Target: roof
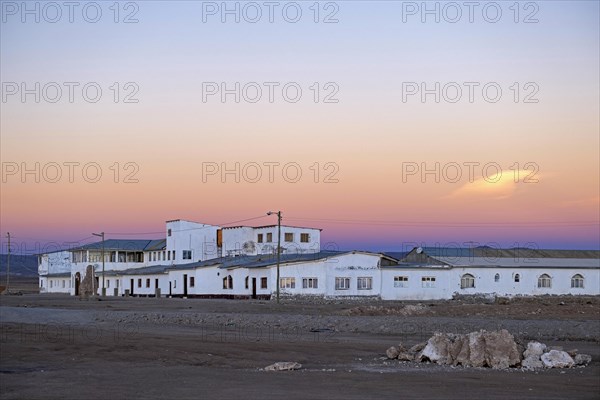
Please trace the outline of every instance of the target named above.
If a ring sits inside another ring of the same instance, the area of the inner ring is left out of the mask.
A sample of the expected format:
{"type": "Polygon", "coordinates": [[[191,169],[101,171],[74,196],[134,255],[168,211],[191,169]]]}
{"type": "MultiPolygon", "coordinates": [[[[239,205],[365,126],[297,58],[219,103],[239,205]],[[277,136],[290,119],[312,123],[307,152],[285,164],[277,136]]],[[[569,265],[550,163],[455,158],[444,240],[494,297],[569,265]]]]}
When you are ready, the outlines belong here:
{"type": "MultiPolygon", "coordinates": [[[[277,263],[277,257],[273,254],[262,254],[264,255],[244,256],[230,256],[211,259],[203,261],[184,264],[157,265],[137,268],[132,268],[125,270],[114,270],[106,271],[105,274],[113,276],[118,275],[130,275],[161,274],[166,273],[170,270],[187,270],[208,267],[216,267],[221,269],[240,268],[259,268],[272,266],[277,263]]],[[[280,261],[281,265],[303,262],[322,260],[340,255],[353,254],[357,253],[374,255],[387,258],[393,261],[396,261],[381,253],[374,253],[362,251],[323,251],[316,253],[292,254],[281,254],[280,261]]]]}
{"type": "MultiPolygon", "coordinates": [[[[114,270],[106,271],[105,274],[110,276],[123,275],[144,275],[148,274],[150,275],[159,274],[163,274],[173,265],[155,265],[151,266],[136,268],[132,268],[124,270],[114,270]]],[[[98,273],[98,271],[95,272],[98,273]]]]}
{"type": "Polygon", "coordinates": [[[39,276],[42,277],[51,278],[66,277],[70,277],[72,273],[68,272],[64,272],[62,273],[54,273],[42,275],[39,276]]]}
{"type": "Polygon", "coordinates": [[[461,248],[425,247],[423,248],[415,248],[403,257],[399,258],[400,262],[392,267],[419,267],[430,268],[443,266],[454,267],[484,267],[509,268],[600,268],[600,251],[590,250],[545,250],[520,248],[504,249],[498,249],[487,247],[461,248]]]}
{"type": "MultiPolygon", "coordinates": [[[[213,266],[217,266],[222,269],[243,267],[248,268],[266,267],[277,263],[277,258],[276,254],[262,254],[250,256],[245,255],[237,256],[227,256],[193,263],[173,265],[170,269],[189,269],[213,266]]],[[[324,251],[316,253],[288,254],[281,254],[280,259],[280,264],[321,260],[338,255],[343,254],[348,252],[324,251]]]]}
{"type": "Polygon", "coordinates": [[[600,259],[600,251],[594,250],[565,250],[543,249],[521,248],[516,248],[502,249],[485,246],[471,248],[433,247],[423,247],[422,251],[432,257],[448,257],[452,258],[463,257],[502,258],[530,259],[531,258],[568,258],[575,259],[579,258],[600,259]]]}
{"type": "MultiPolygon", "coordinates": [[[[239,226],[224,227],[221,229],[227,229],[246,228],[256,229],[271,228],[276,228],[279,226],[276,224],[272,225],[254,226],[237,225],[239,226]]],[[[317,230],[322,231],[322,228],[305,227],[289,225],[281,225],[282,228],[291,228],[304,229],[317,230]]]]}
{"type": "MultiPolygon", "coordinates": [[[[149,240],[127,239],[108,239],[104,241],[104,250],[143,251],[162,250],[166,248],[166,239],[149,240]]],[[[100,241],[73,248],[69,251],[88,250],[101,250],[103,241],[100,241]]]]}

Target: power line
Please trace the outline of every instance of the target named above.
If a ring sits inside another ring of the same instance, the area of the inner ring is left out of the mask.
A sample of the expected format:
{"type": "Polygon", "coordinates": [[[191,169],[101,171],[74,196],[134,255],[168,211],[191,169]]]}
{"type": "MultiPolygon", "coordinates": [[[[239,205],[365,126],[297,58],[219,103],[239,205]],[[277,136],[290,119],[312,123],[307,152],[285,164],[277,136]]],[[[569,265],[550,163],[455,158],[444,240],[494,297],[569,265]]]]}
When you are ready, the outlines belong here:
{"type": "Polygon", "coordinates": [[[485,228],[512,227],[518,226],[521,227],[551,227],[556,226],[560,227],[569,226],[595,226],[600,225],[599,221],[548,221],[502,222],[456,222],[446,223],[442,222],[416,221],[392,221],[370,220],[340,219],[312,218],[288,217],[288,220],[295,221],[305,221],[324,222],[341,224],[360,225],[406,226],[413,227],[446,227],[450,228],[473,227],[485,228]]]}
{"type": "MultiPolygon", "coordinates": [[[[224,226],[244,222],[264,218],[268,215],[264,215],[240,220],[223,223],[214,224],[214,225],[205,226],[198,228],[192,228],[182,229],[175,232],[181,232],[197,230],[207,229],[211,227],[218,226],[224,226]]],[[[160,234],[164,234],[165,232],[163,229],[162,231],[150,232],[106,232],[107,235],[121,235],[125,236],[132,235],[139,235],[160,234]]]]}

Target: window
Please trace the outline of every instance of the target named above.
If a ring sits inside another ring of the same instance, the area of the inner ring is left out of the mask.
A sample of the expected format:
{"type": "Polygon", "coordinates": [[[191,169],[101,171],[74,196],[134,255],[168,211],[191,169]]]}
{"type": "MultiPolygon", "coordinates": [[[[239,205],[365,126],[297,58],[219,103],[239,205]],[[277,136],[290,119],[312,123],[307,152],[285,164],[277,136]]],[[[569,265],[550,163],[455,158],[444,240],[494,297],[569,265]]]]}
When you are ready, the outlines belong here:
{"type": "Polygon", "coordinates": [[[172,252],[172,258],[175,262],[176,258],[176,253],[174,249],[172,252]]]}
{"type": "Polygon", "coordinates": [[[53,282],[54,281],[50,280],[50,288],[54,287],[53,286],[53,282]]]}
{"type": "Polygon", "coordinates": [[[168,250],[167,255],[168,260],[172,259],[171,258],[171,252],[169,251],[168,250]]]}
{"type": "Polygon", "coordinates": [[[172,230],[170,229],[168,229],[167,234],[169,237],[172,235],[172,230]]]}
{"type": "Polygon", "coordinates": [[[166,259],[166,251],[163,251],[162,254],[162,260],[165,261],[166,259]]]}
{"type": "Polygon", "coordinates": [[[267,278],[265,277],[261,277],[261,289],[267,289],[267,278]]]}
{"type": "Polygon", "coordinates": [[[494,281],[497,282],[501,281],[500,280],[500,274],[496,273],[494,277],[494,281]]]}
{"type": "Polygon", "coordinates": [[[119,286],[119,280],[117,280],[119,279],[115,280],[115,288],[118,288],[119,286]]]}
{"type": "Polygon", "coordinates": [[[584,288],[584,277],[578,273],[571,278],[571,288],[584,288]]]}
{"type": "Polygon", "coordinates": [[[294,239],[293,238],[294,234],[292,233],[285,233],[285,234],[284,238],[285,242],[293,242],[294,239]]]}
{"type": "Polygon", "coordinates": [[[350,278],[348,277],[336,277],[335,280],[335,290],[348,290],[350,287],[350,278]]]}
{"type": "Polygon", "coordinates": [[[408,286],[408,277],[406,276],[395,276],[394,279],[394,287],[401,288],[407,288],[408,286]]]}
{"type": "Polygon", "coordinates": [[[436,279],[435,277],[422,277],[422,287],[425,288],[434,288],[436,279]]]}
{"type": "Polygon", "coordinates": [[[309,241],[309,234],[307,233],[301,233],[301,236],[300,241],[303,243],[308,243],[309,241]]]}
{"type": "Polygon", "coordinates": [[[150,288],[150,280],[148,277],[146,280],[146,288],[150,288]]]}
{"type": "Polygon", "coordinates": [[[475,286],[475,279],[473,275],[469,274],[464,274],[461,278],[461,289],[470,288],[474,288],[475,286]]]}
{"type": "Polygon", "coordinates": [[[192,258],[192,251],[190,250],[183,250],[182,257],[185,260],[191,260],[192,258]]]}
{"type": "Polygon", "coordinates": [[[223,289],[233,289],[233,280],[230,274],[228,276],[223,278],[223,289]]]}
{"type": "Polygon", "coordinates": [[[303,280],[302,287],[305,289],[314,289],[318,288],[318,278],[303,278],[303,280]]]}
{"type": "Polygon", "coordinates": [[[266,236],[266,242],[270,242],[268,243],[272,242],[272,233],[267,233],[266,236]]]}
{"type": "Polygon", "coordinates": [[[153,252],[153,261],[156,261],[157,259],[157,257],[156,252],[153,252]]]}
{"type": "Polygon", "coordinates": [[[263,234],[258,234],[257,237],[257,242],[259,243],[263,243],[263,234]]]}
{"type": "Polygon", "coordinates": [[[287,277],[283,278],[280,278],[280,288],[285,289],[294,289],[295,287],[295,278],[291,277],[287,277]]]}
{"type": "Polygon", "coordinates": [[[173,283],[173,288],[176,288],[176,282],[178,281],[174,280],[173,283]]]}
{"type": "Polygon", "coordinates": [[[138,288],[141,288],[142,286],[142,279],[140,278],[138,278],[138,288]]]}
{"type": "Polygon", "coordinates": [[[63,281],[62,279],[62,288],[65,288],[65,284],[66,284],[64,279],[63,281]]]}
{"type": "MultiPolygon", "coordinates": [[[[106,282],[106,287],[109,288],[110,288],[110,282],[109,278],[106,282]]],[[[63,283],[63,288],[64,286],[64,281],[63,283]]]]}
{"type": "Polygon", "coordinates": [[[371,290],[372,288],[372,278],[370,277],[358,277],[357,280],[357,289],[360,290],[371,290]]]}
{"type": "Polygon", "coordinates": [[[547,274],[542,274],[538,279],[538,288],[551,288],[551,277],[547,274]]]}
{"type": "Polygon", "coordinates": [[[519,274],[515,274],[514,278],[514,282],[519,283],[520,281],[520,276],[519,274]]]}
{"type": "Polygon", "coordinates": [[[248,289],[249,287],[249,279],[248,275],[245,279],[245,289],[248,289]]]}
{"type": "Polygon", "coordinates": [[[190,280],[190,287],[194,287],[195,285],[195,277],[191,277],[189,278],[190,280]]]}

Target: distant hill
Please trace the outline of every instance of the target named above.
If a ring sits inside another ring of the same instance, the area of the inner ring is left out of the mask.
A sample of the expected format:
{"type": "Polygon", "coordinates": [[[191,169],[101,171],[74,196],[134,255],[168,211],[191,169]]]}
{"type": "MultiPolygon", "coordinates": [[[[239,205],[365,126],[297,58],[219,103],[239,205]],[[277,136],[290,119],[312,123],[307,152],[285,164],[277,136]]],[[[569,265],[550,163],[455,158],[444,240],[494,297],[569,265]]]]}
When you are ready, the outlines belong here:
{"type": "MultiPolygon", "coordinates": [[[[11,276],[27,276],[29,277],[38,276],[38,257],[34,255],[17,255],[11,254],[10,261],[10,272],[11,276]]],[[[8,254],[0,254],[0,277],[5,276],[7,271],[7,262],[8,254]]]]}

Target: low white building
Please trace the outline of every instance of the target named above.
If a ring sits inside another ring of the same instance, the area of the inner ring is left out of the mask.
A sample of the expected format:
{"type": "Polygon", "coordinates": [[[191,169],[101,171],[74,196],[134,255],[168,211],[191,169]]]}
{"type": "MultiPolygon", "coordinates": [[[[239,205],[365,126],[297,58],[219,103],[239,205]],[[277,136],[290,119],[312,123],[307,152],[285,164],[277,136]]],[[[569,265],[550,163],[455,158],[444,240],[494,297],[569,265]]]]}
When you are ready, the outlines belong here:
{"type": "Polygon", "coordinates": [[[70,293],[71,281],[70,277],[71,265],[71,253],[67,250],[61,250],[38,255],[38,266],[39,288],[40,293],[70,293]]]}
{"type": "Polygon", "coordinates": [[[560,295],[600,295],[600,251],[565,251],[557,250],[529,251],[521,256],[516,255],[517,250],[499,250],[496,256],[485,255],[485,249],[423,249],[417,248],[406,254],[386,254],[360,251],[342,252],[321,252],[309,254],[282,254],[280,261],[280,278],[277,282],[276,256],[272,254],[249,256],[229,256],[188,264],[156,266],[123,271],[121,279],[130,283],[127,287],[133,295],[154,296],[159,287],[162,295],[177,297],[265,298],[273,298],[279,284],[281,296],[364,297],[375,297],[387,300],[425,300],[450,299],[457,295],[491,294],[503,296],[560,295]],[[457,254],[443,255],[449,251],[456,251],[457,254]]]}
{"type": "Polygon", "coordinates": [[[451,299],[454,295],[493,294],[502,296],[559,295],[600,295],[600,251],[507,249],[476,248],[472,249],[446,248],[415,248],[400,260],[397,265],[382,267],[382,277],[381,298],[387,300],[418,300],[451,299]]]}
{"type": "Polygon", "coordinates": [[[503,296],[557,294],[600,295],[600,251],[463,248],[416,248],[407,253],[379,253],[360,251],[340,252],[320,251],[320,229],[286,226],[281,226],[280,279],[277,281],[277,225],[254,227],[242,226],[226,228],[183,220],[173,220],[166,223],[165,239],[151,240],[130,240],[110,239],[59,252],[40,255],[40,291],[79,294],[79,287],[89,266],[94,268],[97,293],[104,287],[107,295],[250,298],[269,298],[275,294],[278,284],[282,295],[338,297],[376,297],[386,300],[424,300],[447,299],[463,294],[494,294],[503,296]]]}

